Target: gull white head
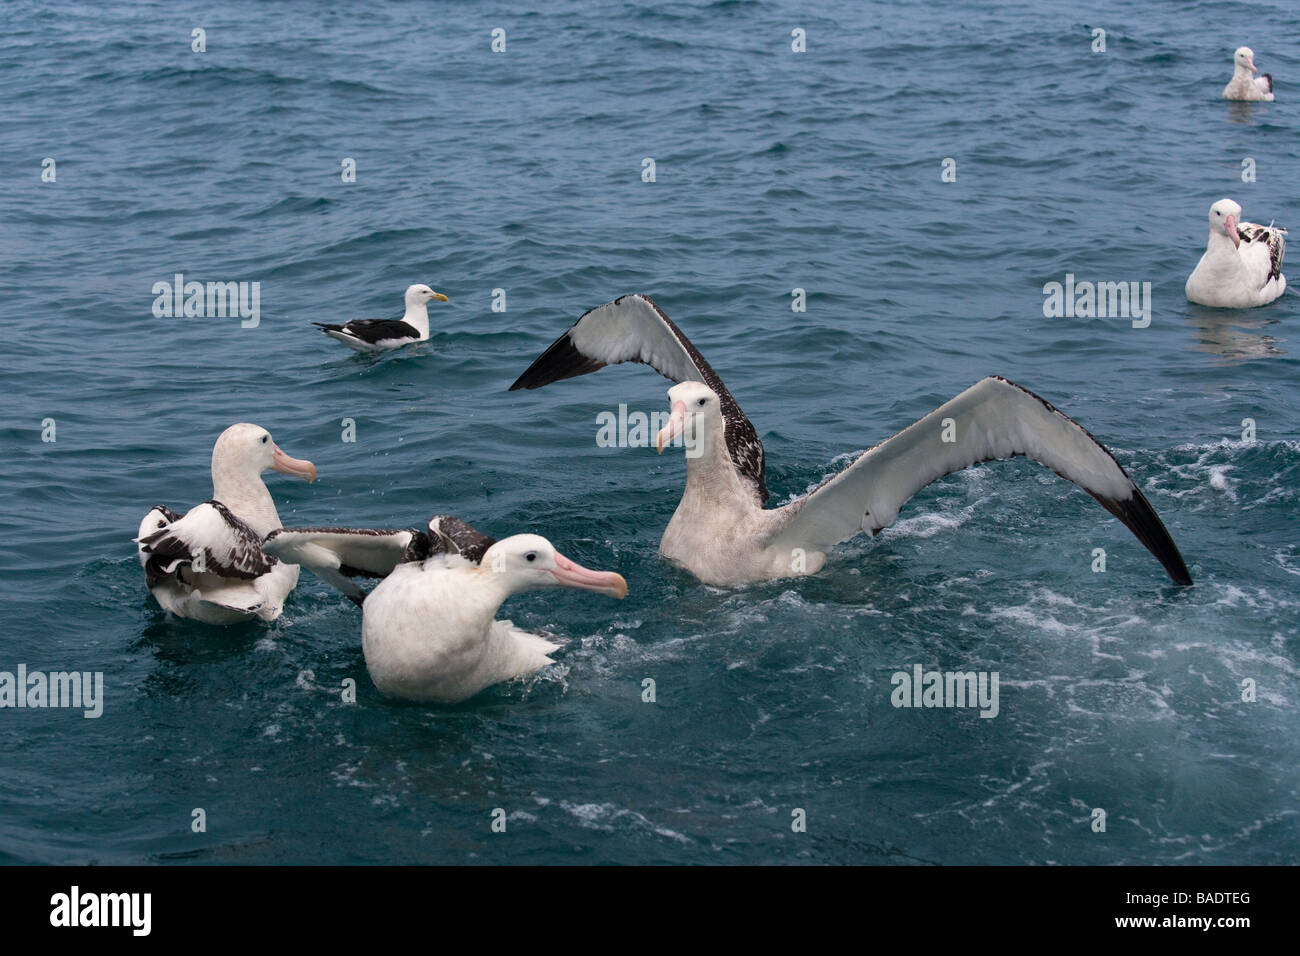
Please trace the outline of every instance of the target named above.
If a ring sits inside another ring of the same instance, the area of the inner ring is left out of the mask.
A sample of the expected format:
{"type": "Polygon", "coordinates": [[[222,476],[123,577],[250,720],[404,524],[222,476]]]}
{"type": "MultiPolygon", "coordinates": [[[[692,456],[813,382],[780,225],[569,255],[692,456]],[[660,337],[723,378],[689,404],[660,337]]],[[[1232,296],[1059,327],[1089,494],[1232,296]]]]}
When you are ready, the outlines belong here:
{"type": "Polygon", "coordinates": [[[1218,201],[1211,206],[1208,218],[1212,234],[1219,233],[1224,235],[1231,240],[1236,247],[1240,246],[1240,235],[1238,231],[1238,226],[1242,209],[1237,203],[1227,198],[1218,201]]]}
{"type": "Polygon", "coordinates": [[[404,299],[407,310],[425,305],[432,300],[447,302],[449,297],[441,293],[435,291],[425,284],[412,284],[406,289],[404,299]]]}
{"type": "Polygon", "coordinates": [[[1235,72],[1243,72],[1254,73],[1258,72],[1253,60],[1253,49],[1244,46],[1238,48],[1234,54],[1235,72]]]}
{"type": "Polygon", "coordinates": [[[675,385],[668,390],[670,405],[670,417],[666,426],[658,434],[656,443],[659,454],[680,435],[684,440],[688,458],[699,457],[703,452],[704,442],[717,433],[721,422],[721,403],[718,394],[702,383],[689,381],[675,385]]]}
{"type": "Polygon", "coordinates": [[[271,470],[303,478],[311,483],[316,478],[317,470],[310,461],[294,459],[284,453],[275,443],[266,429],[251,423],[239,423],[229,427],[219,437],[212,452],[212,469],[215,485],[223,478],[244,481],[258,479],[262,472],[271,470]]]}
{"type": "Polygon", "coordinates": [[[627,583],[620,574],[586,569],[560,554],[546,538],[532,534],[519,534],[498,541],[485,552],[480,565],[487,573],[504,575],[509,592],[516,593],[550,587],[567,587],[593,591],[620,599],[627,595],[627,583]]]}

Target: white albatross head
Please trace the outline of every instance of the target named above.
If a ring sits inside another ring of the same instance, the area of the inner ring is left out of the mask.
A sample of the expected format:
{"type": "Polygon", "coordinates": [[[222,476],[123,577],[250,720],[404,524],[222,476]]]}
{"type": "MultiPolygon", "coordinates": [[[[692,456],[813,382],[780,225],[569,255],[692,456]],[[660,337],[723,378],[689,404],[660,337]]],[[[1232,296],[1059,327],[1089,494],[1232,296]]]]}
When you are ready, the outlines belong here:
{"type": "Polygon", "coordinates": [[[1253,49],[1244,46],[1238,48],[1234,53],[1234,63],[1237,70],[1244,70],[1253,73],[1258,72],[1253,60],[1253,49]]]}
{"type": "Polygon", "coordinates": [[[680,436],[684,438],[688,457],[698,457],[703,451],[703,442],[717,433],[722,421],[721,402],[717,393],[701,382],[687,381],[676,385],[668,390],[671,411],[668,423],[658,434],[655,444],[659,453],[680,436]]]}
{"type": "Polygon", "coordinates": [[[316,467],[310,461],[295,459],[287,455],[275,444],[267,430],[255,424],[239,423],[228,427],[218,438],[212,452],[212,470],[214,477],[223,476],[246,479],[257,478],[264,471],[271,470],[303,478],[310,483],[315,480],[317,473],[316,467]]]}
{"type": "Polygon", "coordinates": [[[495,542],[484,554],[479,567],[490,573],[507,575],[506,584],[512,594],[549,587],[567,587],[598,592],[619,599],[626,597],[628,588],[625,579],[617,573],[589,570],[561,555],[546,538],[532,534],[518,534],[495,542]]]}
{"type": "Polygon", "coordinates": [[[1242,209],[1239,204],[1228,198],[1223,198],[1212,205],[1208,216],[1211,232],[1224,234],[1233,242],[1235,246],[1239,248],[1241,239],[1238,230],[1242,209]]]}
{"type": "Polygon", "coordinates": [[[408,309],[424,305],[431,300],[447,302],[448,297],[423,284],[413,284],[406,289],[404,297],[405,304],[408,309]]]}

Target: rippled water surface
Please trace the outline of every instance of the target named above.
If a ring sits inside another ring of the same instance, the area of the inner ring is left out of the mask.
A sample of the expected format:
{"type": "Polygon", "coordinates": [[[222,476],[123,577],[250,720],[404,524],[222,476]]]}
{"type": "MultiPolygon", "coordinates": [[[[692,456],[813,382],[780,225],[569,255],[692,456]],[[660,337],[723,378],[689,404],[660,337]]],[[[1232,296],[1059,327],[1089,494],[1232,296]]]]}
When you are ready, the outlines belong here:
{"type": "Polygon", "coordinates": [[[1208,205],[1231,195],[1253,220],[1298,224],[1300,47],[1291,3],[1020,4],[566,3],[528,14],[509,4],[138,3],[114,7],[12,2],[0,8],[0,150],[7,171],[1,196],[0,667],[104,672],[104,714],[0,709],[0,860],[15,862],[336,862],[1281,863],[1297,858],[1300,407],[1294,294],[1246,314],[1189,307],[1181,289],[1203,248],[1208,205]],[[583,310],[629,291],[651,292],[719,371],[766,441],[773,501],[784,501],[990,372],[1009,376],[1069,412],[1117,454],[1170,528],[1198,583],[1179,590],[1121,525],[1079,490],[1025,460],[984,465],[931,485],[879,536],[842,545],[819,576],[727,591],[702,587],[655,553],[684,481],[680,455],[595,446],[598,412],[665,408],[665,380],[631,365],[530,393],[505,388],[583,310]],[[262,423],[288,452],[318,464],[316,485],[267,476],[284,524],[412,525],[449,511],[498,536],[536,529],[580,562],[627,576],[627,601],[558,591],[516,597],[502,610],[519,625],[567,635],[558,666],[442,710],[383,701],[365,676],[357,609],[307,573],[277,623],[217,629],[165,618],[146,592],[130,538],[150,504],[187,508],[209,496],[210,445],[226,425],[262,423]],[[402,288],[420,280],[446,293],[429,342],[381,359],[357,358],[308,323],[398,313],[402,288]],[[1000,713],[894,708],[890,675],[913,666],[999,672],[1000,713]],[[1152,321],[1043,317],[1044,283],[1078,280],[1151,282],[1152,321]],[[154,283],[187,279],[260,282],[260,320],[154,317],[154,283]],[[1240,43],[1277,79],[1278,102],[1235,107],[1217,99],[1240,43]],[[807,290],[807,313],[791,312],[793,288],[807,290]],[[793,29],[806,30],[807,53],[791,52],[793,29]]]}

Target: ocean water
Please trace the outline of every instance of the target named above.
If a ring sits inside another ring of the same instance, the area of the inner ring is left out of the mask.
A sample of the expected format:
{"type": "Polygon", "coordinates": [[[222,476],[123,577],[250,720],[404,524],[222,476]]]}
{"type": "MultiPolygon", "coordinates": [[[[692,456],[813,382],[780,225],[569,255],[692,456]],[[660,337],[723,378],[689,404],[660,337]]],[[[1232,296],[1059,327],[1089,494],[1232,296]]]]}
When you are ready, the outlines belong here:
{"type": "Polygon", "coordinates": [[[1300,48],[1289,2],[1013,3],[559,3],[528,13],[511,4],[139,3],[114,7],[19,0],[0,6],[0,154],[6,162],[1,200],[0,669],[103,671],[106,701],[98,720],[72,710],[0,710],[0,861],[71,863],[1288,863],[1297,859],[1300,405],[1295,295],[1247,313],[1200,309],[1183,300],[1182,285],[1203,250],[1209,203],[1231,195],[1253,220],[1298,225],[1300,48]],[[728,590],[703,587],[655,553],[685,478],[681,455],[595,445],[599,412],[666,409],[666,380],[632,365],[527,393],[506,387],[583,310],[634,290],[652,294],[718,370],[765,440],[774,503],[784,501],[990,372],[1008,376],[1063,408],[1111,448],[1151,500],[1187,559],[1197,585],[1179,590],[1125,529],[1076,488],[1024,459],[984,465],[931,485],[880,535],[843,544],[817,577],[728,590]],[[278,622],[216,629],[164,617],[146,592],[131,540],[144,510],[160,501],[182,510],[208,498],[211,442],[235,421],[264,424],[287,452],[318,464],[315,485],[267,475],[285,525],[411,526],[450,512],[497,536],[534,529],[584,565],[621,571],[632,587],[626,601],[555,591],[513,598],[502,615],[569,638],[555,668],[450,708],[392,703],[377,695],[363,667],[358,609],[306,572],[278,622]],[[379,359],[354,356],[308,323],[399,314],[404,286],[419,281],[446,293],[429,342],[379,359]],[[999,672],[1000,713],[893,707],[891,675],[913,668],[999,672]],[[153,287],[181,272],[189,280],[261,283],[257,327],[233,317],[155,317],[153,287]],[[1044,284],[1078,280],[1151,283],[1151,321],[1044,316],[1044,284]],[[1218,99],[1240,43],[1277,79],[1277,103],[1232,106],[1218,99]]]}

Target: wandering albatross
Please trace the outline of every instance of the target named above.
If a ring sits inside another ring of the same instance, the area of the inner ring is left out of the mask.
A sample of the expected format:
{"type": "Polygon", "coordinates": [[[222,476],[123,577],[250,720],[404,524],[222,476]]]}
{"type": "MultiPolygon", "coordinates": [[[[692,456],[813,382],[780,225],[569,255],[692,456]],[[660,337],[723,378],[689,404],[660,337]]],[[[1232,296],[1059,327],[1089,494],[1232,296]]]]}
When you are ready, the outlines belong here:
{"type": "Polygon", "coordinates": [[[984,379],[903,431],[872,448],[812,492],[777,509],[765,509],[764,452],[757,433],[711,367],[681,331],[647,295],[628,295],[588,311],[523,373],[510,389],[535,388],[627,361],[647,364],[678,384],[669,390],[671,415],[658,437],[659,448],[685,433],[689,436],[685,493],[662,538],[659,552],[707,584],[727,586],[817,572],[833,546],[865,530],[874,534],[893,522],[904,503],[932,481],[980,462],[1023,455],[1039,462],[1086,490],[1135,534],[1178,584],[1192,583],[1181,555],[1149,503],[1110,453],[1079,425],[1033,393],[996,375],[984,379]]]}
{"type": "Polygon", "coordinates": [[[448,297],[420,283],[408,287],[405,293],[405,312],[402,318],[397,320],[373,319],[352,320],[343,325],[313,322],[323,333],[358,351],[382,351],[429,339],[429,321],[426,304],[432,300],[447,302],[448,297]]]}
{"type": "Polygon", "coordinates": [[[257,617],[269,622],[276,619],[282,611],[284,601],[297,582],[299,569],[263,554],[262,543],[267,534],[280,527],[280,518],[260,474],[268,469],[314,481],[317,472],[312,462],[290,458],[276,445],[265,428],[244,422],[227,427],[214,445],[211,462],[213,498],[181,516],[164,505],[154,506],[141,521],[135,542],[149,589],[162,608],[178,616],[215,624],[229,624],[257,617]]]}
{"type": "Polygon", "coordinates": [[[362,644],[368,671],[376,687],[387,696],[424,702],[457,703],[494,684],[527,676],[554,662],[549,655],[561,647],[543,636],[519,630],[510,621],[494,619],[499,606],[512,595],[545,587],[570,587],[602,593],[621,599],[627,594],[627,582],[617,573],[588,570],[560,554],[544,537],[524,533],[496,541],[457,518],[441,514],[428,521],[428,533],[415,529],[296,528],[273,531],[262,547],[281,561],[303,564],[363,607],[362,644]],[[383,578],[367,595],[350,579],[357,577],[383,578]]]}
{"type": "Polygon", "coordinates": [[[1243,46],[1234,51],[1234,74],[1222,93],[1222,98],[1226,100],[1245,101],[1263,101],[1270,102],[1274,100],[1273,83],[1271,74],[1262,74],[1257,77],[1253,75],[1258,72],[1254,62],[1254,54],[1251,48],[1243,46]]]}
{"type": "Polygon", "coordinates": [[[1286,230],[1274,225],[1266,226],[1240,221],[1241,206],[1230,199],[1225,198],[1213,203],[1208,216],[1209,232],[1206,251],[1185,284],[1185,296],[1194,303],[1217,308],[1247,308],[1265,305],[1277,299],[1286,290],[1286,280],[1281,270],[1284,255],[1286,230]]]}

